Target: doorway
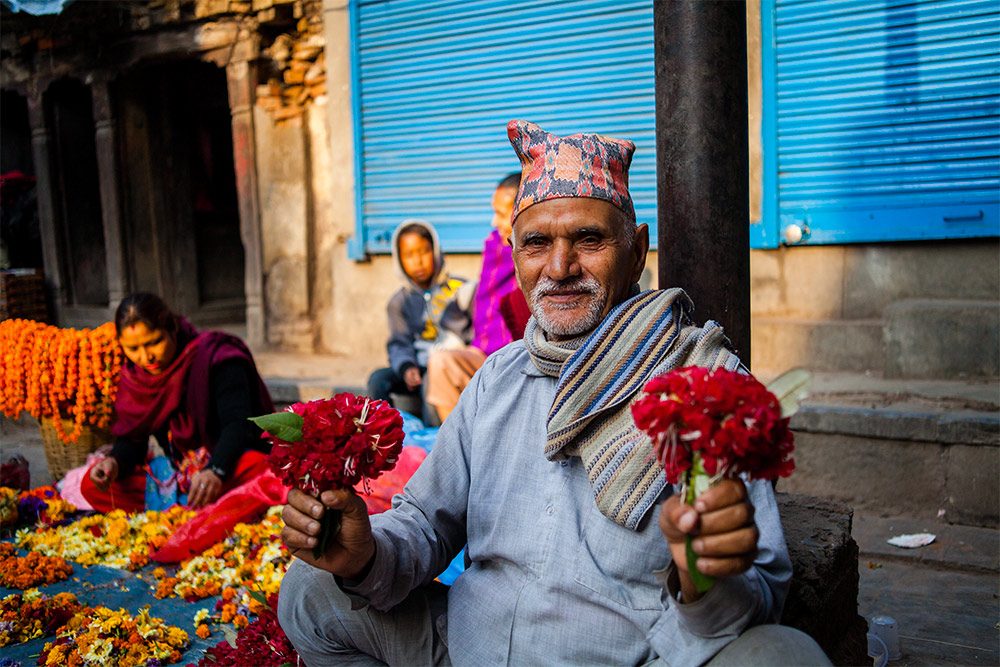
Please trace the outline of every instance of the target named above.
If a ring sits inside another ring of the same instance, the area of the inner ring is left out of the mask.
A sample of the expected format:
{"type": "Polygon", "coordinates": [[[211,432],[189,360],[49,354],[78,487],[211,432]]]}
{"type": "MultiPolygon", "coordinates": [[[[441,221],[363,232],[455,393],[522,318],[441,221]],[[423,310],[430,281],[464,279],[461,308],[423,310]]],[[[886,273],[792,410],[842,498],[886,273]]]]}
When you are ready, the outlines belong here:
{"type": "Polygon", "coordinates": [[[241,239],[233,155],[232,131],[225,71],[210,64],[197,61],[173,61],[131,70],[121,78],[114,91],[118,104],[123,185],[123,230],[131,289],[160,293],[171,307],[198,325],[240,325],[245,323],[245,254],[241,239]]]}

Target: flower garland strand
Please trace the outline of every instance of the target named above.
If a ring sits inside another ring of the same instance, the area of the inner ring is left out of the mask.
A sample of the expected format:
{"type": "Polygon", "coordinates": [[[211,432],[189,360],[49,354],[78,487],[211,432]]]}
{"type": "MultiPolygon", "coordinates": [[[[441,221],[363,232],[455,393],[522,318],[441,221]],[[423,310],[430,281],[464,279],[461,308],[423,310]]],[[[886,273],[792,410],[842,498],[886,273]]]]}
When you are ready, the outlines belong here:
{"type": "Polygon", "coordinates": [[[105,430],[110,426],[122,356],[113,323],[109,322],[94,329],[59,328],[30,320],[11,319],[0,322],[0,351],[2,362],[0,373],[0,408],[6,416],[17,419],[25,411],[37,419],[52,418],[58,437],[66,444],[77,442],[86,425],[105,430]],[[71,420],[74,428],[68,434],[60,418],[71,420]]]}

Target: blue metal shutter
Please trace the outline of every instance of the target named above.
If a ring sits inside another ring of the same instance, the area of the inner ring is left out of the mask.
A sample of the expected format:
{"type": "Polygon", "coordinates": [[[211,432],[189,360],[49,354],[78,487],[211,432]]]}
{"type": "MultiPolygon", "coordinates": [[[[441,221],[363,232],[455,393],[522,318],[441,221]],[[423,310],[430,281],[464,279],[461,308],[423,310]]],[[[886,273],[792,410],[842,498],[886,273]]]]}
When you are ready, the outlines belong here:
{"type": "Polygon", "coordinates": [[[589,130],[634,141],[638,147],[629,177],[638,219],[651,225],[655,222],[655,130],[652,7],[648,0],[536,2],[447,0],[352,0],[353,55],[358,229],[351,256],[388,252],[391,232],[404,218],[421,217],[436,226],[446,251],[480,252],[492,218],[491,199],[497,181],[520,166],[506,136],[506,123],[515,117],[530,120],[559,135],[589,130]]]}
{"type": "Polygon", "coordinates": [[[754,225],[753,247],[775,247],[787,224],[807,225],[809,232],[803,243],[832,243],[995,236],[1000,232],[1000,4],[995,0],[763,0],[762,31],[764,50],[764,225],[754,225]]]}

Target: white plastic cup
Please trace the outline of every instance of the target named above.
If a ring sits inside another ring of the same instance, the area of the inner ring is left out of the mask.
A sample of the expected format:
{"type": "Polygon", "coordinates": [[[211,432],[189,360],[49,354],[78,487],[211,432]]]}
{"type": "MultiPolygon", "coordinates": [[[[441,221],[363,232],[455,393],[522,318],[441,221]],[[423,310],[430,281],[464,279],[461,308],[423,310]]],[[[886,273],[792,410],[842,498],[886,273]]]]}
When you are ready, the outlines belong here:
{"type": "Polygon", "coordinates": [[[876,616],[871,619],[870,628],[870,632],[882,640],[886,647],[887,651],[887,660],[890,661],[901,659],[901,654],[899,644],[897,624],[893,618],[886,616],[876,616]]]}
{"type": "Polygon", "coordinates": [[[869,657],[873,658],[873,667],[885,667],[888,661],[887,655],[888,651],[884,642],[877,636],[868,632],[867,637],[868,646],[867,653],[869,657]]]}

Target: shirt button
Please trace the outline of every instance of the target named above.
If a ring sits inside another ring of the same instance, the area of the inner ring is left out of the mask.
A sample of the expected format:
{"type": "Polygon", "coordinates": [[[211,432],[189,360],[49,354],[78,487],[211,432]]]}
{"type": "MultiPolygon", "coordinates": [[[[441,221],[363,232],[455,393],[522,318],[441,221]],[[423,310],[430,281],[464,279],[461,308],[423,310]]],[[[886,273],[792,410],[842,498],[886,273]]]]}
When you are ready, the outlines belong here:
{"type": "Polygon", "coordinates": [[[546,513],[550,515],[553,513],[553,507],[550,503],[545,509],[546,513]]]}
{"type": "Polygon", "coordinates": [[[560,462],[560,465],[563,467],[567,467],[569,466],[569,462],[568,460],[564,460],[560,462]]]}

